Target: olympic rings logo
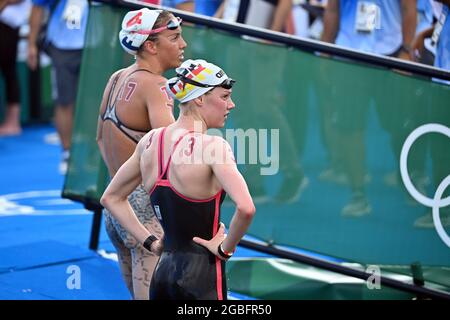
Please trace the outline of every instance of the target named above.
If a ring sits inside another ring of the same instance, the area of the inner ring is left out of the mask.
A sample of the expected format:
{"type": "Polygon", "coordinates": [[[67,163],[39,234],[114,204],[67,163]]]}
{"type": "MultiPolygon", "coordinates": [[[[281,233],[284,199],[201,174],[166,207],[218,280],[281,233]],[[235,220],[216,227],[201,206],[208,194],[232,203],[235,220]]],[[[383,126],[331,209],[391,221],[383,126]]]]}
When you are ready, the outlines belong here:
{"type": "Polygon", "coordinates": [[[447,176],[438,186],[433,199],[427,197],[419,192],[412,183],[407,168],[407,159],[409,151],[414,142],[421,136],[427,133],[439,133],[445,135],[450,139],[450,128],[440,124],[432,123],[420,126],[410,133],[405,141],[401,151],[400,160],[400,170],[402,179],[405,186],[408,191],[413,198],[420,203],[428,207],[432,208],[433,223],[438,234],[442,241],[450,248],[450,238],[444,229],[439,215],[439,208],[450,205],[450,195],[442,200],[442,195],[446,189],[450,184],[450,175],[447,176]]]}

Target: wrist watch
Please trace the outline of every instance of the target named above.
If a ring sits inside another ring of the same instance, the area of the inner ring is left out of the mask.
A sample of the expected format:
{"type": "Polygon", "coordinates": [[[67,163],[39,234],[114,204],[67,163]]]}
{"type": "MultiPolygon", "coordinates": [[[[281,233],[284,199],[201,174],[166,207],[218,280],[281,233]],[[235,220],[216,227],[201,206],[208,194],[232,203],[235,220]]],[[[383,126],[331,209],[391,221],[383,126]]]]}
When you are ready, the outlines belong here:
{"type": "Polygon", "coordinates": [[[157,240],[158,240],[154,235],[150,235],[150,237],[149,235],[145,241],[144,240],[143,247],[146,249],[151,252],[152,252],[151,247],[152,243],[157,240]]]}
{"type": "Polygon", "coordinates": [[[235,251],[231,252],[225,251],[222,246],[222,242],[218,247],[218,252],[221,257],[226,260],[227,260],[232,257],[232,256],[234,252],[235,251]]]}

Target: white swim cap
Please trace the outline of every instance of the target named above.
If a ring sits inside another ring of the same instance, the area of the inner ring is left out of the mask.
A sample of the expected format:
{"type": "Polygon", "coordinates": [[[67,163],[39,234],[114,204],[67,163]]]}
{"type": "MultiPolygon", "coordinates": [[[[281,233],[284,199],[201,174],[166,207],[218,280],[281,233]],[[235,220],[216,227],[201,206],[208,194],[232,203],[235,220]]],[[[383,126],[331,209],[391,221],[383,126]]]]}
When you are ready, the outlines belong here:
{"type": "Polygon", "coordinates": [[[148,31],[152,30],[153,27],[158,17],[162,10],[151,10],[147,8],[141,8],[143,9],[128,12],[125,16],[122,22],[122,28],[119,33],[119,37],[120,43],[124,50],[130,54],[135,55],[140,47],[148,37],[148,31]]]}
{"type": "Polygon", "coordinates": [[[166,84],[166,90],[171,96],[184,103],[194,99],[202,95],[216,87],[223,87],[229,89],[232,87],[235,81],[227,76],[223,70],[217,66],[204,60],[193,60],[189,59],[182,63],[180,67],[176,68],[177,77],[169,79],[166,84]]]}

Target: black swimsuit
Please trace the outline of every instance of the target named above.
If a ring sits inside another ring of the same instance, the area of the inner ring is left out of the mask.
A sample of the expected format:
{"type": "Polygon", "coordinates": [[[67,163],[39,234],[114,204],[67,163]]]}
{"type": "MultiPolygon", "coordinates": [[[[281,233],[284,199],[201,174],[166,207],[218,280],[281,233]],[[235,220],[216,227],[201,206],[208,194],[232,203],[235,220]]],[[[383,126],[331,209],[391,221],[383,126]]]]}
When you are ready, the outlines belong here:
{"type": "Polygon", "coordinates": [[[209,199],[199,200],[187,198],[181,194],[173,187],[168,179],[168,173],[172,155],[179,143],[189,132],[179,138],[174,146],[166,166],[164,168],[163,150],[165,128],[160,132],[158,147],[158,178],[153,188],[150,192],[151,202],[155,212],[164,230],[164,248],[152,279],[150,290],[150,299],[156,299],[191,300],[195,299],[206,300],[226,300],[227,294],[225,271],[225,263],[214,255],[207,249],[193,242],[192,238],[196,236],[208,240],[216,234],[219,228],[220,216],[220,207],[226,193],[222,190],[209,199]]]}

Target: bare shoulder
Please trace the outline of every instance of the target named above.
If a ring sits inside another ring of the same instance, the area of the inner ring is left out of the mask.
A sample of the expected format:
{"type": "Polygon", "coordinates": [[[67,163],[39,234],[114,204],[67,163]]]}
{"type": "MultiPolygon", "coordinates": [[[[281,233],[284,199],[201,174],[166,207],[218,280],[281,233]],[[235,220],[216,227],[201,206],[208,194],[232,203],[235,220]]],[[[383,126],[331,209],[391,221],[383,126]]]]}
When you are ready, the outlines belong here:
{"type": "Polygon", "coordinates": [[[141,154],[153,144],[157,135],[156,133],[161,130],[163,129],[161,128],[156,128],[158,129],[153,129],[151,130],[142,137],[137,146],[136,149],[139,154],[141,154]]]}
{"type": "Polygon", "coordinates": [[[203,134],[203,149],[204,157],[212,158],[207,162],[211,162],[213,164],[235,164],[235,160],[233,151],[230,145],[227,140],[220,136],[215,136],[203,134]]]}
{"type": "Polygon", "coordinates": [[[106,102],[111,89],[113,84],[114,79],[116,79],[117,75],[119,75],[124,69],[120,69],[116,71],[109,77],[109,78],[104,88],[103,93],[102,100],[100,106],[101,113],[102,111],[103,113],[106,107],[106,102]]]}
{"type": "Polygon", "coordinates": [[[155,74],[145,71],[141,71],[136,74],[136,78],[138,78],[140,82],[144,84],[154,88],[156,85],[158,89],[161,85],[165,85],[165,83],[167,79],[161,75],[155,74]]]}
{"type": "Polygon", "coordinates": [[[107,83],[105,87],[105,91],[109,90],[110,86],[111,87],[114,80],[117,76],[119,74],[124,70],[126,69],[120,69],[116,71],[109,77],[109,78],[107,83]]]}
{"type": "Polygon", "coordinates": [[[223,145],[229,145],[227,141],[222,137],[217,135],[213,135],[203,134],[203,138],[205,141],[209,141],[209,143],[216,145],[222,146],[223,145]]]}
{"type": "Polygon", "coordinates": [[[116,77],[118,75],[123,72],[126,68],[121,68],[123,69],[120,69],[116,71],[110,76],[109,81],[110,82],[112,82],[116,77]]]}
{"type": "Polygon", "coordinates": [[[163,76],[149,73],[149,72],[142,71],[137,73],[133,76],[135,80],[138,84],[137,88],[139,92],[139,95],[151,100],[153,103],[155,99],[159,100],[167,97],[164,93],[165,88],[166,80],[163,76]]]}

